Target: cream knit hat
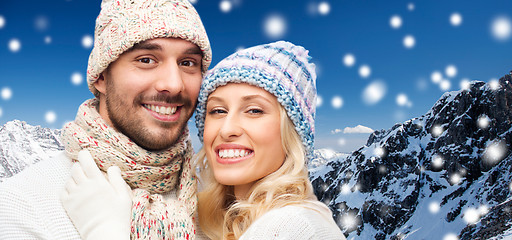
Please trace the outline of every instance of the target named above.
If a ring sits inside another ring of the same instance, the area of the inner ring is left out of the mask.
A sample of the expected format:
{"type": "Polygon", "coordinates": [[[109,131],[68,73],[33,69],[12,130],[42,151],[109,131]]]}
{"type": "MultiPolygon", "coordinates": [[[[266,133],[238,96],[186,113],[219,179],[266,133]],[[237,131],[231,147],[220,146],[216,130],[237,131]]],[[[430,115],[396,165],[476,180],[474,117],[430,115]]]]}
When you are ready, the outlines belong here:
{"type": "Polygon", "coordinates": [[[95,36],[94,46],[89,58],[87,73],[87,78],[89,89],[96,97],[99,93],[93,84],[97,81],[101,73],[124,52],[132,47],[136,44],[146,40],[163,37],[176,38],[180,38],[191,42],[197,45],[203,51],[202,66],[203,73],[207,70],[211,62],[212,56],[210,45],[205,29],[199,16],[195,9],[188,0],[103,0],[100,13],[96,19],[95,36]]]}

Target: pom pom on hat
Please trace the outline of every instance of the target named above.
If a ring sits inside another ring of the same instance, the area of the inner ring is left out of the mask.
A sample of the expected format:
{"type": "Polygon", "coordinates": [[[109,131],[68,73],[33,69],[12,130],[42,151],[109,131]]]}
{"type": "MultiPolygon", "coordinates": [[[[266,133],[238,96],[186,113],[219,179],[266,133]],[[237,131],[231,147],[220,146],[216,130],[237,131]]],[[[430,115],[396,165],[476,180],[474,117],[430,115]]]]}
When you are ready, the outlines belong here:
{"type": "Polygon", "coordinates": [[[195,9],[188,0],[103,0],[101,6],[101,10],[96,20],[94,47],[90,55],[87,70],[87,80],[90,91],[95,95],[99,93],[93,84],[98,80],[101,73],[124,52],[128,50],[136,44],[150,39],[159,38],[180,38],[191,42],[197,45],[203,53],[202,64],[203,73],[207,70],[211,62],[212,55],[209,40],[201,20],[195,9]]]}
{"type": "Polygon", "coordinates": [[[206,114],[206,103],[209,95],[218,87],[231,83],[247,83],[261,88],[276,96],[277,100],[285,109],[300,136],[309,158],[311,157],[314,149],[314,123],[316,104],[316,80],[315,65],[310,62],[311,58],[303,47],[295,45],[289,42],[280,41],[268,44],[261,45],[238,51],[221,61],[205,75],[198,98],[198,105],[196,109],[196,123],[199,139],[203,142],[204,123],[206,114]]]}

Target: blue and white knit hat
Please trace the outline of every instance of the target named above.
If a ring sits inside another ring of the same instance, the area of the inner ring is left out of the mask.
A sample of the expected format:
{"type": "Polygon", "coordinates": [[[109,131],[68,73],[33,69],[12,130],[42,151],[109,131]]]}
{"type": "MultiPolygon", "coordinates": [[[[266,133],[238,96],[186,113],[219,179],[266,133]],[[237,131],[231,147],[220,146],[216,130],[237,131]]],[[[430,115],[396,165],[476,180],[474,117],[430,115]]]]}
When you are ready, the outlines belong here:
{"type": "Polygon", "coordinates": [[[260,87],[276,96],[278,101],[285,109],[301,138],[307,152],[308,157],[312,156],[314,145],[314,123],[316,103],[316,80],[315,65],[310,62],[310,57],[307,50],[289,42],[279,41],[272,43],[253,47],[238,51],[218,63],[214,68],[207,72],[203,81],[198,99],[198,105],[196,109],[196,123],[199,139],[203,142],[204,123],[206,114],[206,104],[208,97],[218,87],[231,83],[246,83],[260,87]]]}

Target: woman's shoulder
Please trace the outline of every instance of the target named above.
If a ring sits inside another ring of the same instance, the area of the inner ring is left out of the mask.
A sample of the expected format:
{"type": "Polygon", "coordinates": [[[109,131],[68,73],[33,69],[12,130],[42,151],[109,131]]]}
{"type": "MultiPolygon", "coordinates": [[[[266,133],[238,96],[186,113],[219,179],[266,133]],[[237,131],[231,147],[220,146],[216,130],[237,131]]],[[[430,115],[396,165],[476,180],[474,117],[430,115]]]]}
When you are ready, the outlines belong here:
{"type": "Polygon", "coordinates": [[[307,203],[303,204],[289,205],[269,211],[256,220],[243,235],[241,239],[327,239],[340,240],[345,239],[341,231],[332,218],[331,211],[321,203],[307,203]]]}

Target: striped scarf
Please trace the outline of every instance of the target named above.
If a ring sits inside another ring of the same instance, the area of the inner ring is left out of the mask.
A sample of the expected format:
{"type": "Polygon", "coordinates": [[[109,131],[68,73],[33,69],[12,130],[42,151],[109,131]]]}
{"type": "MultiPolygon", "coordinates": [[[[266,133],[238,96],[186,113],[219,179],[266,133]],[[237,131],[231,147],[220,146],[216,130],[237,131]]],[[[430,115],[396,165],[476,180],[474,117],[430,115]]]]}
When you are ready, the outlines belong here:
{"type": "Polygon", "coordinates": [[[95,99],[88,99],[79,108],[75,121],[69,123],[63,128],[61,140],[65,147],[67,155],[76,162],[79,150],[86,149],[90,152],[99,168],[104,172],[111,166],[119,166],[122,176],[132,189],[133,193],[133,200],[131,230],[131,239],[195,239],[195,233],[194,216],[197,204],[197,184],[191,164],[191,157],[193,152],[187,127],[174,146],[164,151],[154,152],[146,150],[138,146],[127,137],[106,124],[96,109],[99,102],[95,99]],[[175,190],[177,194],[177,199],[164,199],[161,194],[175,190]]]}

